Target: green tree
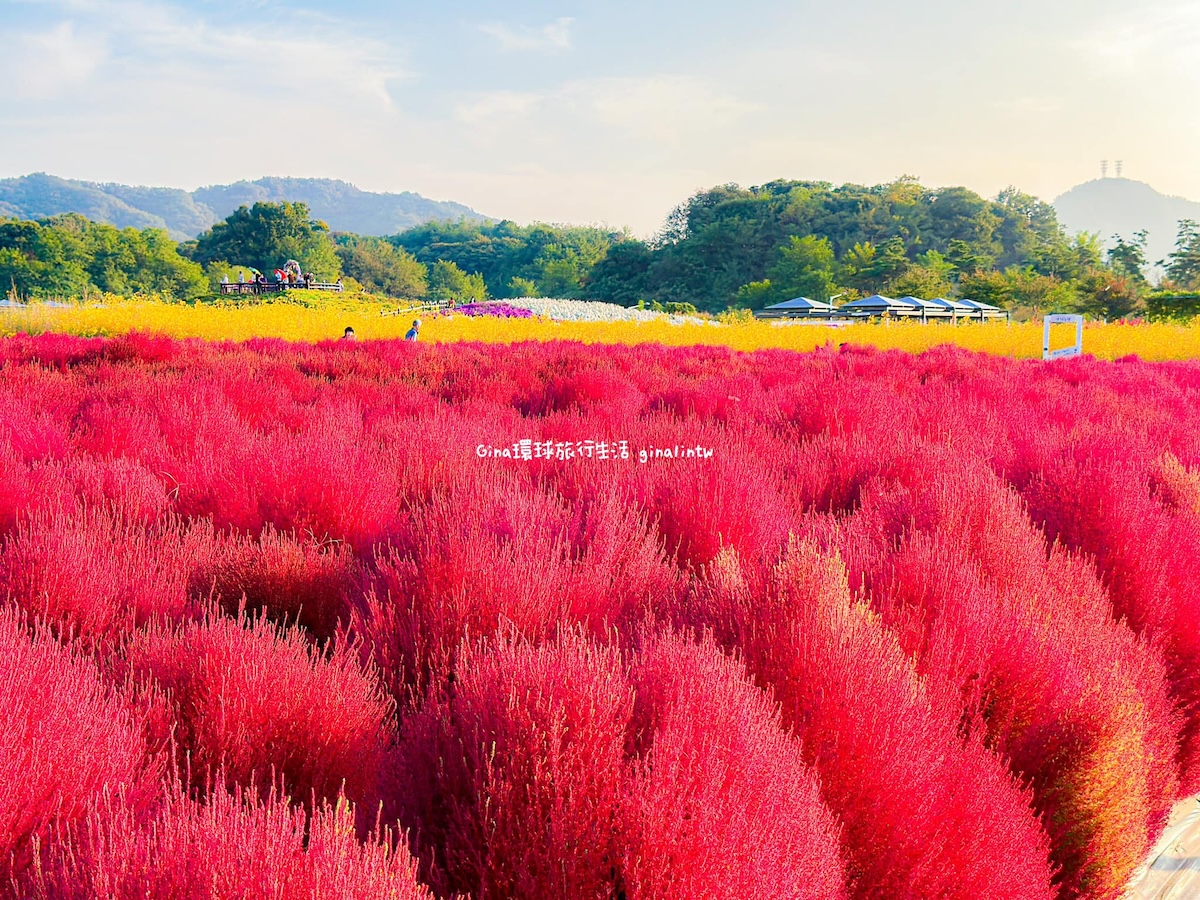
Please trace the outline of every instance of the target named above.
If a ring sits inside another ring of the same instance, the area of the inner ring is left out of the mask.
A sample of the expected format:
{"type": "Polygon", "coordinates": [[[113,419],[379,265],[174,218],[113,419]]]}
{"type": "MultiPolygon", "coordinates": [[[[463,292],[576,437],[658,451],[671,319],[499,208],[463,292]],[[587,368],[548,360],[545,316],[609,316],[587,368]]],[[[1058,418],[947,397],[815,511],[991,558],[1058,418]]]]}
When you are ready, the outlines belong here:
{"type": "Polygon", "coordinates": [[[655,254],[645,243],[635,240],[625,240],[612,245],[604,258],[595,265],[589,274],[587,288],[589,296],[610,302],[631,306],[649,293],[648,284],[651,266],[655,260],[655,254]]]}
{"type": "Polygon", "coordinates": [[[919,257],[917,263],[910,266],[897,278],[888,285],[888,292],[894,296],[913,296],[925,299],[941,298],[948,297],[953,291],[954,287],[951,277],[954,268],[940,253],[931,250],[919,257]]]}
{"type": "Polygon", "coordinates": [[[1078,298],[1073,311],[1107,320],[1113,320],[1127,317],[1143,306],[1141,293],[1135,281],[1129,276],[1109,271],[1095,270],[1077,281],[1075,287],[1078,298]]]}
{"type": "Polygon", "coordinates": [[[538,286],[533,280],[518,276],[514,276],[509,282],[507,286],[507,296],[514,298],[535,298],[541,296],[538,286]]]}
{"type": "Polygon", "coordinates": [[[94,223],[73,213],[32,222],[0,221],[0,286],[26,297],[75,297],[91,289],[121,294],[154,293],[182,299],[207,294],[208,284],[200,266],[180,256],[174,241],[162,229],[117,229],[110,225],[94,223]]]}
{"type": "Polygon", "coordinates": [[[737,293],[733,307],[737,309],[760,309],[777,301],[777,289],[768,278],[742,286],[737,293]]]}
{"type": "Polygon", "coordinates": [[[1113,235],[1114,245],[1106,252],[1107,261],[1114,271],[1131,280],[1135,285],[1142,286],[1147,285],[1144,271],[1147,261],[1145,255],[1148,233],[1145,229],[1135,233],[1132,241],[1127,241],[1120,235],[1113,235]]]}
{"type": "Polygon", "coordinates": [[[953,275],[968,274],[991,268],[992,260],[976,251],[967,241],[952,239],[948,243],[945,259],[952,269],[953,275]]]}
{"type": "Polygon", "coordinates": [[[897,236],[891,238],[878,248],[872,273],[878,286],[884,286],[892,284],[905,274],[911,264],[907,256],[903,239],[897,236]]]}
{"type": "Polygon", "coordinates": [[[341,275],[341,261],[330,238],[327,224],[311,219],[307,204],[287,202],[276,203],[258,202],[251,207],[243,206],[198,238],[194,250],[194,259],[203,265],[218,259],[251,266],[268,273],[290,259],[298,260],[305,272],[311,272],[324,281],[332,281],[341,275]]]}
{"type": "Polygon", "coordinates": [[[1061,312],[1072,312],[1078,307],[1079,298],[1073,285],[1056,276],[1043,275],[1029,268],[1011,267],[1003,272],[991,271],[974,273],[961,278],[959,284],[959,296],[991,304],[1003,308],[1023,308],[1034,313],[1061,312]]]}
{"type": "Polygon", "coordinates": [[[538,272],[536,280],[538,290],[541,296],[561,298],[580,298],[583,293],[583,284],[590,268],[585,258],[574,248],[556,244],[552,244],[544,248],[538,258],[537,263],[538,272]]]}
{"type": "Polygon", "coordinates": [[[515,277],[543,285],[542,293],[552,288],[556,295],[580,296],[588,287],[592,273],[614,243],[632,242],[628,235],[600,228],[538,224],[525,226],[510,222],[479,223],[463,222],[433,222],[410,229],[388,240],[408,251],[427,267],[439,260],[454,262],[463,271],[482,274],[490,296],[514,296],[509,287],[515,277]]]}
{"type": "Polygon", "coordinates": [[[810,235],[803,237],[792,237],[787,245],[779,249],[779,259],[768,273],[768,280],[772,287],[772,293],[781,300],[802,296],[824,302],[836,293],[835,266],[835,254],[831,243],[826,239],[810,235]]]}
{"type": "Polygon", "coordinates": [[[89,287],[90,281],[83,265],[83,255],[68,236],[39,222],[6,220],[0,223],[0,287],[6,292],[14,289],[18,296],[29,297],[78,296],[89,287]]]}
{"type": "Polygon", "coordinates": [[[1165,261],[1167,276],[1173,285],[1183,290],[1193,290],[1200,289],[1200,227],[1194,220],[1186,219],[1180,221],[1175,250],[1168,257],[1165,261]]]}
{"type": "Polygon", "coordinates": [[[876,248],[868,241],[867,243],[856,243],[841,259],[839,265],[841,282],[860,292],[873,292],[878,278],[875,274],[876,258],[876,248]]]}
{"type": "Polygon", "coordinates": [[[208,293],[208,281],[201,266],[180,256],[175,242],[164,229],[146,229],[139,232],[133,229],[124,229],[120,234],[119,243],[133,261],[122,279],[126,288],[134,293],[156,293],[180,299],[192,299],[208,293]]]}
{"type": "Polygon", "coordinates": [[[441,302],[450,300],[463,301],[481,301],[487,299],[487,292],[483,277],[480,273],[467,274],[453,262],[439,259],[431,268],[429,280],[429,295],[431,299],[441,302]]]}
{"type": "Polygon", "coordinates": [[[384,239],[351,235],[339,235],[336,242],[337,252],[342,261],[344,273],[358,282],[367,290],[393,297],[411,299],[422,299],[429,290],[427,267],[405,250],[384,239]]]}

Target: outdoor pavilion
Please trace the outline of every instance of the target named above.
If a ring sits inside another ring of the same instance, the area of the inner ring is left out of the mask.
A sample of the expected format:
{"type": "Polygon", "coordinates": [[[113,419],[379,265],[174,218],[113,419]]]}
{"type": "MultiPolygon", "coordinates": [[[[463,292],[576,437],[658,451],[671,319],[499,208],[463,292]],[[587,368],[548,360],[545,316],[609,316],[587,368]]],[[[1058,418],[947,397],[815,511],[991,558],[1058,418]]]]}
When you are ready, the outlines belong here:
{"type": "Polygon", "coordinates": [[[896,302],[907,304],[913,307],[924,323],[930,317],[952,317],[953,313],[943,306],[935,301],[926,300],[911,296],[901,298],[896,302]]]}
{"type": "Polygon", "coordinates": [[[968,299],[963,299],[957,302],[963,306],[969,308],[971,318],[977,318],[981,321],[990,318],[1004,318],[1010,321],[1010,315],[1009,311],[992,305],[968,299]]]}
{"type": "Polygon", "coordinates": [[[838,308],[839,314],[855,317],[871,317],[876,316],[909,317],[921,314],[918,308],[911,304],[902,302],[896,299],[877,294],[876,295],[847,303],[838,308]]]}
{"type": "Polygon", "coordinates": [[[834,306],[825,302],[812,300],[804,297],[799,297],[767,307],[754,313],[756,318],[828,318],[837,312],[834,306]]]}

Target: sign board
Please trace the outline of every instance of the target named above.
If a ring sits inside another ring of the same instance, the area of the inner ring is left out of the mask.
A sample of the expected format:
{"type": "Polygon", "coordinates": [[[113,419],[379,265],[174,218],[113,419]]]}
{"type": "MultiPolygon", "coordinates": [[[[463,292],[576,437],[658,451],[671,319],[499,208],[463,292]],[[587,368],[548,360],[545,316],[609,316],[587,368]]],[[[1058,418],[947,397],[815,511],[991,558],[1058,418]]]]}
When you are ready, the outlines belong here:
{"type": "Polygon", "coordinates": [[[1083,333],[1084,316],[1076,315],[1055,314],[1044,316],[1043,360],[1051,360],[1078,356],[1082,355],[1083,333]],[[1076,337],[1074,346],[1066,347],[1055,350],[1050,350],[1050,342],[1051,326],[1059,324],[1076,324],[1076,337]]]}

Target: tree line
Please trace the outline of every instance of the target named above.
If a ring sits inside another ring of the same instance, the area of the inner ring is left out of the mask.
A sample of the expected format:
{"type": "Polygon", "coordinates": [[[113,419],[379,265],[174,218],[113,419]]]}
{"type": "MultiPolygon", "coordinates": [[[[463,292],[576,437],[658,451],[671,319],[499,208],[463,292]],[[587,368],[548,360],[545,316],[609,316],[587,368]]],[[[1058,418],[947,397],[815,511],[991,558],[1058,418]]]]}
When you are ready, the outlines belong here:
{"type": "Polygon", "coordinates": [[[1166,261],[1145,259],[1146,233],[1114,237],[1105,251],[1097,234],[1067,235],[1049,204],[1011,188],[990,200],[964,188],[929,189],[906,177],[889,184],[874,187],[780,180],[748,189],[729,184],[696,193],[673,211],[658,234],[646,241],[604,228],[504,222],[434,222],[385,238],[333,232],[301,203],[260,203],[244,206],[194,240],[177,245],[162,229],[118,229],[71,213],[31,222],[0,218],[0,287],[17,297],[73,297],[93,291],[127,294],[150,293],[192,301],[210,296],[222,279],[271,271],[290,258],[324,282],[342,278],[348,286],[395,298],[472,300],[525,296],[599,299],[622,304],[689,304],[710,313],[733,308],[755,309],[797,296],[846,300],[878,292],[893,296],[964,297],[1032,312],[1073,311],[1106,318],[1187,313],[1186,299],[1200,293],[1200,226],[1182,221],[1175,250],[1166,261]],[[1155,262],[1162,270],[1153,285],[1145,272],[1155,262]]]}

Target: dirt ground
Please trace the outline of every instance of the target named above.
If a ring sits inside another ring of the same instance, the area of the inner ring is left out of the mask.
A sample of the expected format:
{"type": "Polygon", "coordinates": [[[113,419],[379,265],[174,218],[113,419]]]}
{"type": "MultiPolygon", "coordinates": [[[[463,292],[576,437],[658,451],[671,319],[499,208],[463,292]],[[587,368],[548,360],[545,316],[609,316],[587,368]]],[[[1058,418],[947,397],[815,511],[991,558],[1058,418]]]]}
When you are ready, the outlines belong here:
{"type": "Polygon", "coordinates": [[[1124,900],[1195,900],[1200,897],[1200,797],[1193,797],[1177,804],[1171,814],[1166,831],[1153,849],[1146,863],[1135,872],[1124,900]]]}

